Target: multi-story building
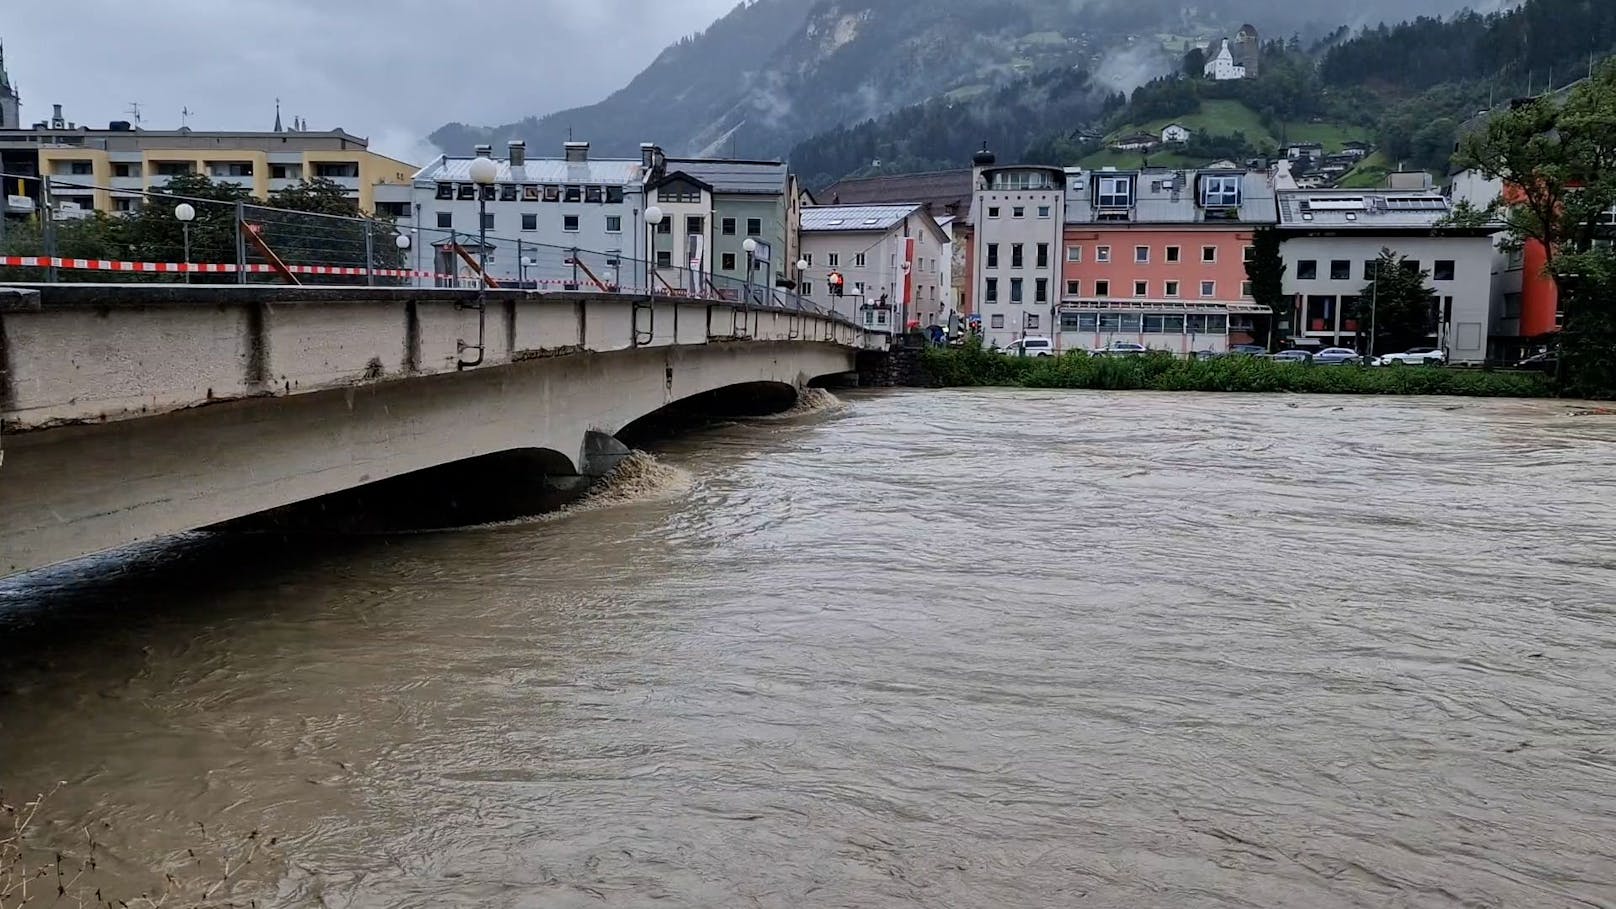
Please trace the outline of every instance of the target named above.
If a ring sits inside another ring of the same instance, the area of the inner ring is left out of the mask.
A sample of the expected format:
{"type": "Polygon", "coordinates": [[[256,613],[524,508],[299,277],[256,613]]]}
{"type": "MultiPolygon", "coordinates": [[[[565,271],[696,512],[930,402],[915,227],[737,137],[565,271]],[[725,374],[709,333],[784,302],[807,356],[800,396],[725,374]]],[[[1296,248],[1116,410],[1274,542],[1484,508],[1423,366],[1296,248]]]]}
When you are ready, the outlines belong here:
{"type": "Polygon", "coordinates": [[[847,179],[835,183],[819,194],[820,201],[830,205],[876,205],[918,203],[924,205],[951,239],[944,256],[946,273],[941,292],[950,302],[949,311],[964,315],[971,313],[970,298],[973,283],[969,265],[972,242],[973,173],[969,168],[955,170],[847,179]]]}
{"type": "Polygon", "coordinates": [[[1267,173],[1225,169],[1123,171],[1110,168],[1086,172],[1074,169],[1068,173],[1057,347],[1091,349],[1125,341],[1181,354],[1225,350],[1228,343],[1266,343],[1266,310],[1253,303],[1245,266],[1255,230],[1276,221],[1274,194],[1267,173]]]}
{"type": "Polygon", "coordinates": [[[662,158],[659,148],[646,147],[662,161],[659,176],[650,184],[650,203],[667,213],[655,244],[659,261],[676,262],[683,273],[693,269],[732,282],[750,282],[763,286],[796,281],[799,244],[797,229],[803,196],[787,166],[781,162],[716,159],[662,158]],[[748,276],[749,259],[743,244],[750,238],[758,246],[751,259],[752,273],[748,276]]]}
{"type": "Polygon", "coordinates": [[[948,302],[941,285],[947,236],[923,204],[913,203],[896,205],[853,205],[810,207],[802,210],[802,260],[807,264],[801,292],[824,306],[841,305],[845,308],[865,303],[890,306],[889,324],[896,328],[944,325],[948,302]],[[855,301],[848,304],[830,295],[827,277],[834,272],[843,276],[845,297],[855,301]]]}
{"type": "Polygon", "coordinates": [[[998,166],[993,153],[983,150],[973,159],[973,251],[968,261],[974,273],[973,318],[980,318],[985,344],[1003,347],[1021,337],[1047,334],[1052,330],[1060,275],[1059,251],[1064,214],[1067,174],[1062,168],[1030,165],[998,166]]]}
{"type": "Polygon", "coordinates": [[[504,158],[493,158],[491,146],[478,146],[473,156],[442,156],[415,174],[410,226],[416,227],[421,267],[440,275],[470,274],[457,249],[476,255],[481,233],[487,235],[486,265],[490,275],[503,284],[515,283],[525,275],[524,258],[542,262],[552,269],[559,266],[572,249],[621,254],[615,260],[605,257],[584,267],[612,267],[614,284],[644,284],[633,263],[643,260],[647,233],[644,221],[644,178],[656,164],[648,147],[639,159],[592,158],[588,142],[566,142],[561,158],[528,157],[525,142],[512,141],[504,158]],[[471,177],[471,163],[479,156],[491,157],[498,168],[494,183],[484,190],[484,201],[471,177]],[[477,219],[486,205],[486,222],[480,226],[477,219]]]}
{"type": "Polygon", "coordinates": [[[1448,199],[1429,190],[1282,190],[1277,193],[1278,229],[1283,233],[1284,291],[1294,299],[1296,317],[1293,344],[1353,346],[1360,328],[1353,316],[1366,288],[1371,284],[1383,248],[1408,258],[1409,265],[1429,272],[1437,313],[1431,343],[1446,350],[1452,363],[1482,363],[1488,359],[1488,331],[1492,321],[1493,226],[1461,227],[1443,225],[1452,208],[1448,199]]]}
{"type": "MultiPolygon", "coordinates": [[[[113,122],[105,129],[93,129],[67,121],[56,104],[51,118],[26,129],[0,130],[0,161],[6,172],[50,178],[53,202],[60,207],[111,213],[131,211],[141,206],[143,192],[164,188],[170,178],[183,174],[206,174],[216,181],[239,183],[258,198],[306,179],[324,178],[343,186],[362,211],[376,211],[379,187],[393,187],[391,214],[399,213],[415,166],[369,151],[367,140],[341,131],[282,130],[278,114],[275,132],[250,132],[135,129],[128,122],[113,122]]],[[[42,204],[40,180],[24,180],[25,194],[42,204]]]]}

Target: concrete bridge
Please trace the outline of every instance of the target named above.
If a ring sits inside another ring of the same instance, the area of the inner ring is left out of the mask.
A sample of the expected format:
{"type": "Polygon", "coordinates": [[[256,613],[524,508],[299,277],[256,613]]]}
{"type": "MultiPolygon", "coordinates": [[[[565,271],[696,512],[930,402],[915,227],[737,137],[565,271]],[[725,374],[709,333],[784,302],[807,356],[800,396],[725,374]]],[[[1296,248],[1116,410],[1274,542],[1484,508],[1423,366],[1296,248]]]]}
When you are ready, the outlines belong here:
{"type": "Polygon", "coordinates": [[[734,303],[605,295],[414,289],[136,285],[52,285],[0,288],[0,577],[143,541],[227,522],[358,488],[375,489],[448,465],[511,457],[551,477],[600,475],[625,451],[613,437],[626,426],[677,402],[720,389],[759,384],[792,391],[817,378],[854,371],[856,354],[876,341],[847,318],[782,305],[742,307],[734,303]]]}

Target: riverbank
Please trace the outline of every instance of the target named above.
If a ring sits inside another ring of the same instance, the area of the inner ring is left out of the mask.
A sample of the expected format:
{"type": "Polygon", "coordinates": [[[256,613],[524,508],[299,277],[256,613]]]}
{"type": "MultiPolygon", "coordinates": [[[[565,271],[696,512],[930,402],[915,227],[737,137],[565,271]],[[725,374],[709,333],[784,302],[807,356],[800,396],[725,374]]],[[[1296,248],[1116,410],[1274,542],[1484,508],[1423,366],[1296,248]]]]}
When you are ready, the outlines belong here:
{"type": "Polygon", "coordinates": [[[1094,357],[1079,353],[1061,357],[1015,358],[978,347],[926,349],[921,362],[928,383],[936,387],[968,387],[999,386],[1035,388],[1225,392],[1282,392],[1324,394],[1392,395],[1439,395],[1525,398],[1554,397],[1552,381],[1536,373],[1418,367],[1326,367],[1276,362],[1250,357],[1232,357],[1203,360],[1183,360],[1168,356],[1094,357]]]}

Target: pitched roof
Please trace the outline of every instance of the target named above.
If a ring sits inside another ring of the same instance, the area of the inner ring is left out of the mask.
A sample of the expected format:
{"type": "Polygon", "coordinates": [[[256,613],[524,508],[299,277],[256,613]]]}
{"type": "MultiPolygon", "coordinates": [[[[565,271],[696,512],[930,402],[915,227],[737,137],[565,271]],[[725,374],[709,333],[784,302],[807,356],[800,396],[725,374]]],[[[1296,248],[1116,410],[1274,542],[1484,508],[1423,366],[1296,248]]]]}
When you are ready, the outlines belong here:
{"type": "Polygon", "coordinates": [[[967,217],[971,209],[973,193],[972,171],[968,169],[892,175],[842,180],[815,194],[818,200],[834,205],[915,203],[925,205],[937,216],[952,214],[959,217],[967,217]]]}
{"type": "MultiPolygon", "coordinates": [[[[528,157],[523,167],[512,168],[508,159],[494,159],[499,167],[496,183],[567,183],[617,185],[637,185],[641,179],[642,165],[640,159],[592,159],[585,162],[569,162],[563,159],[528,157]]],[[[418,172],[414,180],[437,182],[470,182],[470,167],[473,157],[444,157],[418,172]]]]}
{"type": "Polygon", "coordinates": [[[1067,181],[1066,224],[1102,224],[1115,227],[1151,224],[1271,224],[1275,222],[1274,191],[1265,172],[1257,171],[1232,171],[1225,169],[1202,170],[1088,171],[1075,175],[1067,181]],[[1127,221],[1102,221],[1091,202],[1093,186],[1089,178],[1095,176],[1131,176],[1135,178],[1134,203],[1127,221]],[[1197,179],[1209,176],[1241,178],[1239,205],[1231,219],[1210,218],[1197,197],[1197,179]]]}
{"type": "Polygon", "coordinates": [[[746,194],[767,195],[784,194],[787,189],[789,173],[787,165],[779,162],[752,161],[717,159],[697,159],[667,158],[668,172],[680,171],[712,187],[713,192],[723,194],[746,194]]]}
{"type": "Polygon", "coordinates": [[[801,211],[801,231],[806,232],[829,232],[886,231],[900,223],[921,206],[917,202],[903,204],[858,206],[852,205],[807,207],[801,211]]]}

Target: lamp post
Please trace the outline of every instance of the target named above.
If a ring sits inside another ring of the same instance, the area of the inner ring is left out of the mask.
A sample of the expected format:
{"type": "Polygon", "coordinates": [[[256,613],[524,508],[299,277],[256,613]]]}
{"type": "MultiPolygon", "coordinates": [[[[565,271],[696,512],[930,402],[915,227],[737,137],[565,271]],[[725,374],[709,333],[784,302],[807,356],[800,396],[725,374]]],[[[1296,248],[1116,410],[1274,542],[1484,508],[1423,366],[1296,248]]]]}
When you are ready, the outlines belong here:
{"type": "Polygon", "coordinates": [[[535,258],[525,256],[518,259],[519,269],[519,281],[523,289],[526,289],[526,270],[531,267],[537,264],[535,258]]]}
{"type": "Polygon", "coordinates": [[[742,247],[746,257],[745,292],[745,299],[748,306],[751,301],[751,293],[752,277],[755,266],[755,254],[758,245],[756,239],[749,237],[743,241],[742,247]]]}
{"type": "Polygon", "coordinates": [[[480,289],[487,287],[487,261],[486,220],[488,191],[497,179],[499,167],[493,160],[485,155],[480,155],[470,163],[469,174],[477,189],[479,205],[479,242],[478,261],[481,274],[480,289]]]}
{"type": "Polygon", "coordinates": [[[174,217],[182,224],[184,259],[184,279],[187,284],[191,283],[190,225],[196,218],[196,209],[189,203],[181,202],[174,208],[174,217]]]}
{"type": "Polygon", "coordinates": [[[653,205],[645,210],[645,220],[647,227],[648,242],[646,249],[646,260],[648,283],[648,295],[654,299],[655,293],[656,264],[655,237],[656,232],[664,219],[664,213],[660,207],[653,205]]]}
{"type": "MultiPolygon", "coordinates": [[[[409,235],[400,232],[395,238],[395,246],[400,252],[400,263],[402,264],[405,260],[404,256],[412,245],[412,241],[409,235]]],[[[409,283],[413,286],[415,278],[412,276],[409,283]]]]}

